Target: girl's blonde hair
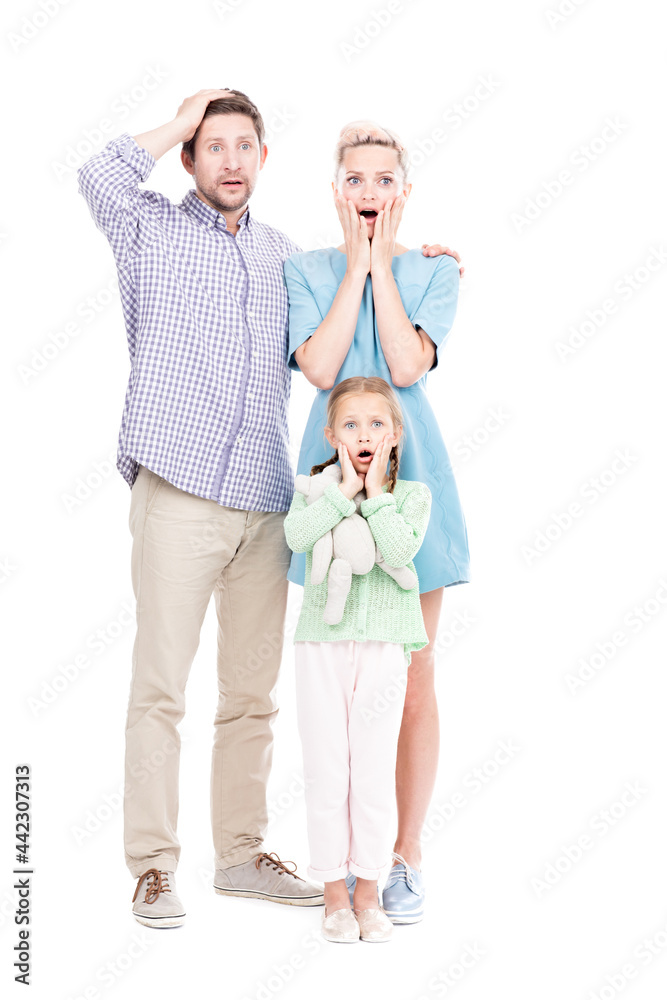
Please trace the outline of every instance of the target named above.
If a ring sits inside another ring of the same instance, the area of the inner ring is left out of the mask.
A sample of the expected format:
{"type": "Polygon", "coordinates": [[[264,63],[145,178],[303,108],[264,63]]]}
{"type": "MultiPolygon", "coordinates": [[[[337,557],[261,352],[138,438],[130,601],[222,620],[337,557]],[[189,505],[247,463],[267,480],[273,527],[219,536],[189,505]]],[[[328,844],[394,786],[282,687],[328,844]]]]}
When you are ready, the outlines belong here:
{"type": "Polygon", "coordinates": [[[396,133],[367,120],[359,120],[347,124],[341,130],[334,154],[335,166],[334,180],[336,183],[343,164],[345,153],[348,149],[364,145],[372,145],[383,146],[397,150],[399,168],[402,173],[404,183],[407,179],[409,166],[407,149],[396,133]]]}
{"type": "MultiPolygon", "coordinates": [[[[375,393],[382,396],[388,404],[391,417],[395,428],[403,426],[403,418],[401,408],[397,397],[391,386],[383,378],[358,376],[346,379],[337,384],[330,392],[327,404],[327,427],[333,427],[339,407],[346,398],[364,393],[375,393]]],[[[398,443],[393,446],[390,455],[389,482],[387,489],[387,493],[393,493],[398,476],[400,451],[399,446],[402,442],[402,435],[398,443]]],[[[310,474],[312,476],[322,472],[325,467],[334,464],[338,461],[338,455],[335,451],[333,456],[323,463],[312,467],[310,474]]]]}

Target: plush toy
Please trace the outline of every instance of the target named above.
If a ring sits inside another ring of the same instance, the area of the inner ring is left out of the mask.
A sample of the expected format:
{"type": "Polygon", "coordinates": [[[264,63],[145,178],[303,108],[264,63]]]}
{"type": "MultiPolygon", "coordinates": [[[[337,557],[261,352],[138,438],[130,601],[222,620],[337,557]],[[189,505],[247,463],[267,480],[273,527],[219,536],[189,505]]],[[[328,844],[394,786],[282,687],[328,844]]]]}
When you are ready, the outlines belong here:
{"type": "MultiPolygon", "coordinates": [[[[346,517],[316,542],[312,552],[311,582],[315,585],[321,584],[328,576],[327,599],[323,621],[333,626],[341,621],[350,587],[352,574],[365,575],[376,564],[407,591],[417,585],[417,577],[409,567],[391,567],[386,564],[376,544],[367,521],[358,512],[346,517]]],[[[296,477],[295,489],[305,496],[309,506],[321,497],[330,484],[342,482],[342,473],[339,465],[333,463],[315,476],[300,475],[296,477]]],[[[366,495],[362,490],[353,498],[358,511],[366,495]]]]}

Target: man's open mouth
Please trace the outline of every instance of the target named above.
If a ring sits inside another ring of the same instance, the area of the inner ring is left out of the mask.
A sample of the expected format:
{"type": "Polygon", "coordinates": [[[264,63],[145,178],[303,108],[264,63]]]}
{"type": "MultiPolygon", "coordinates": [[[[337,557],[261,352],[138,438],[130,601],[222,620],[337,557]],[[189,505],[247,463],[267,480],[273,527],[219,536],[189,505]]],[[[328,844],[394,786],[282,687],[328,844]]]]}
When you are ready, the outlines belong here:
{"type": "Polygon", "coordinates": [[[369,221],[373,220],[373,219],[377,218],[377,211],[373,210],[361,210],[360,213],[361,216],[369,221]]]}
{"type": "Polygon", "coordinates": [[[233,179],[235,180],[229,180],[222,182],[223,186],[241,186],[243,182],[242,181],[238,179],[233,179]]]}

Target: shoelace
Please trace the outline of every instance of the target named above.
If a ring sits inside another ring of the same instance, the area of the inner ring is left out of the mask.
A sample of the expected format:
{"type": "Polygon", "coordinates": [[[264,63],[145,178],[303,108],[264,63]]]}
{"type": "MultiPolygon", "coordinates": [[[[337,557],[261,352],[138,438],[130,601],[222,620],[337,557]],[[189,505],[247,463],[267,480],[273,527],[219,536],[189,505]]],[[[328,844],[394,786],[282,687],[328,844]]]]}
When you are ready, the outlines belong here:
{"type": "Polygon", "coordinates": [[[286,863],[294,865],[294,870],[289,870],[286,866],[280,859],[274,851],[271,854],[263,853],[258,856],[256,860],[256,866],[258,870],[263,859],[270,867],[282,873],[290,875],[295,878],[301,880],[295,873],[297,865],[291,861],[286,863]]]}
{"type": "Polygon", "coordinates": [[[170,892],[167,872],[158,870],[153,868],[148,870],[139,878],[132,901],[133,903],[136,899],[141,885],[144,878],[146,878],[146,884],[145,903],[153,903],[158,899],[161,892],[170,892]]]}
{"type": "Polygon", "coordinates": [[[417,892],[415,881],[410,868],[404,858],[396,853],[392,853],[392,857],[400,861],[404,867],[404,871],[396,871],[397,866],[393,866],[390,872],[390,877],[394,877],[397,881],[402,879],[407,882],[408,888],[412,891],[417,892]]]}

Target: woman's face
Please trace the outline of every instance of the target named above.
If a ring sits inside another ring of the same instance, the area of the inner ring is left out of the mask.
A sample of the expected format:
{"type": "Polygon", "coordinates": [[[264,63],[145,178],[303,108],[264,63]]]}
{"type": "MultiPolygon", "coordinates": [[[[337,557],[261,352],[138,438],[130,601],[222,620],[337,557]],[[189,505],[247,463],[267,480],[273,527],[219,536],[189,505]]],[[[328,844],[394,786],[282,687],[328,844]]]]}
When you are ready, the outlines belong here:
{"type": "Polygon", "coordinates": [[[399,164],[397,151],[389,147],[374,145],[365,145],[346,149],[339,172],[336,190],[343,197],[352,201],[359,215],[366,219],[369,237],[372,237],[378,212],[388,202],[403,194],[407,197],[412,186],[405,183],[399,164]]]}

